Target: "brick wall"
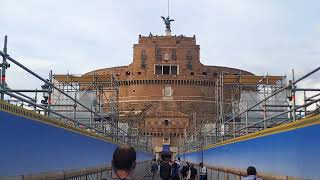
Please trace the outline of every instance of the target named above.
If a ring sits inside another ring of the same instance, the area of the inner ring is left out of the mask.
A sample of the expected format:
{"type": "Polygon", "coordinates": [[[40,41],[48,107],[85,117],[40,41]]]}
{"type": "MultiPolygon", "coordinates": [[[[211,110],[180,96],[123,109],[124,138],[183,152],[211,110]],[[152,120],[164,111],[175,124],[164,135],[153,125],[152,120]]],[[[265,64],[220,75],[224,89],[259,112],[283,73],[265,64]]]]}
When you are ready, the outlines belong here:
{"type": "MultiPolygon", "coordinates": [[[[101,69],[87,73],[90,74],[94,73],[103,74],[116,74],[120,82],[119,103],[120,112],[141,111],[148,106],[147,113],[163,111],[171,111],[185,113],[189,117],[175,117],[167,118],[172,122],[183,122],[183,126],[175,128],[167,126],[160,126],[154,127],[157,121],[161,124],[164,117],[160,116],[150,118],[146,118],[141,127],[143,133],[148,133],[154,136],[156,144],[161,144],[158,133],[162,133],[172,137],[172,142],[177,142],[178,134],[181,134],[181,129],[187,128],[188,133],[192,133],[196,125],[191,118],[194,112],[198,121],[206,118],[208,122],[214,122],[215,107],[214,104],[215,81],[219,74],[223,72],[230,74],[244,74],[252,75],[248,72],[243,70],[233,68],[214,66],[207,66],[200,63],[200,46],[196,44],[196,37],[174,36],[169,37],[167,36],[139,36],[138,44],[134,44],[133,49],[133,61],[130,65],[118,67],[101,69]],[[177,74],[170,75],[166,74],[165,75],[155,74],[155,65],[170,66],[177,66],[177,74]]],[[[232,88],[229,88],[229,92],[226,88],[226,97],[230,96],[232,88]]]]}

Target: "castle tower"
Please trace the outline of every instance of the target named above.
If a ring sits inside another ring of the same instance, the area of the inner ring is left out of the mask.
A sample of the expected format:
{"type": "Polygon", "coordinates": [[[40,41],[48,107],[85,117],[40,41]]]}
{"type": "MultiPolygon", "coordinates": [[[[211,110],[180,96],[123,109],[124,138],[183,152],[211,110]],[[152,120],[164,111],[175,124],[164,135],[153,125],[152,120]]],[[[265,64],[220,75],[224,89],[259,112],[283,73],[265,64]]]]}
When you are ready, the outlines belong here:
{"type": "Polygon", "coordinates": [[[215,113],[214,103],[215,95],[214,86],[217,78],[220,73],[251,75],[251,73],[239,69],[215,66],[209,66],[203,65],[200,61],[200,46],[196,44],[196,36],[188,37],[183,35],[175,36],[168,34],[162,36],[152,35],[151,32],[149,36],[139,36],[138,43],[133,45],[133,62],[127,66],[116,67],[96,70],[86,74],[115,74],[120,82],[119,95],[120,121],[126,121],[130,119],[126,119],[128,113],[135,114],[141,114],[143,117],[140,122],[130,122],[131,126],[138,129],[138,134],[148,136],[156,152],[163,150],[163,145],[169,145],[172,152],[177,152],[177,147],[181,144],[180,140],[186,136],[191,136],[197,127],[200,121],[205,121],[209,123],[214,123],[215,113]]]}

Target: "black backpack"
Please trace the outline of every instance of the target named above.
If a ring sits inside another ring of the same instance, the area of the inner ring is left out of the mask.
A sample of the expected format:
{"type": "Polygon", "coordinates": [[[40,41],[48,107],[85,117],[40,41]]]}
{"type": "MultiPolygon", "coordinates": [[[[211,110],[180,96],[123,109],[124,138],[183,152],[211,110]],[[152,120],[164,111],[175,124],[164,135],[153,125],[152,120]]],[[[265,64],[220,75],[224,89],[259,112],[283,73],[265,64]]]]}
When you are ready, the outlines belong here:
{"type": "Polygon", "coordinates": [[[171,165],[167,163],[162,163],[160,166],[160,177],[165,178],[169,178],[171,175],[171,165]]]}

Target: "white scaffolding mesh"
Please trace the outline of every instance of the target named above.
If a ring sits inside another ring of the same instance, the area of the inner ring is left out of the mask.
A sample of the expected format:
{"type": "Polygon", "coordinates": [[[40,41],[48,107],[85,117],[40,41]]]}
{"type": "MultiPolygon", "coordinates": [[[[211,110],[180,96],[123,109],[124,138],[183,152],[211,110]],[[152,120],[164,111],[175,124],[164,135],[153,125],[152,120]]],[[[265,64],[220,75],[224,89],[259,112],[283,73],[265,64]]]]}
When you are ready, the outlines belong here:
{"type": "MultiPolygon", "coordinates": [[[[252,108],[248,113],[248,122],[254,122],[274,115],[287,110],[288,107],[283,107],[288,105],[287,99],[286,98],[286,94],[283,92],[281,92],[276,95],[268,99],[265,104],[263,103],[260,104],[252,108]]],[[[241,97],[239,105],[239,111],[242,112],[249,108],[253,106],[262,100],[267,96],[268,96],[273,92],[271,91],[269,92],[264,94],[262,91],[262,93],[257,91],[242,91],[241,93],[241,97]]],[[[289,117],[286,115],[282,115],[273,119],[280,119],[278,120],[289,117]]],[[[241,117],[242,121],[245,121],[246,115],[247,114],[242,114],[241,117]]]]}

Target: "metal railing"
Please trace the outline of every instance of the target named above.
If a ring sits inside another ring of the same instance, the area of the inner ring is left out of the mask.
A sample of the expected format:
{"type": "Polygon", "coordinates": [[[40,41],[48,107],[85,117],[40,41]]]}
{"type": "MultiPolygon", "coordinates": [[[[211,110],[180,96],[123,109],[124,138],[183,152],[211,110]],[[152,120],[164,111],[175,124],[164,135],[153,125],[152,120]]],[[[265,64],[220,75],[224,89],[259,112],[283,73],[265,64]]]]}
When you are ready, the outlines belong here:
{"type": "MultiPolygon", "coordinates": [[[[108,165],[103,165],[105,166],[101,166],[89,168],[75,169],[69,170],[65,170],[50,172],[35,174],[10,177],[0,177],[0,179],[9,180],[63,180],[107,180],[112,179],[112,168],[108,165]]],[[[150,161],[144,161],[142,162],[138,162],[133,172],[133,179],[138,180],[143,179],[146,173],[150,171],[150,161]]]]}
{"type": "MultiPolygon", "coordinates": [[[[4,51],[0,51],[0,55],[3,59],[1,66],[2,67],[1,76],[0,90],[1,100],[5,100],[5,95],[18,100],[22,102],[27,104],[29,107],[33,107],[34,113],[28,113],[18,108],[13,108],[13,106],[9,106],[8,108],[14,111],[20,111],[32,118],[45,119],[51,119],[48,117],[43,117],[43,115],[47,115],[52,114],[56,115],[58,121],[60,118],[73,123],[68,123],[69,126],[73,126],[80,129],[80,128],[90,132],[110,138],[117,142],[122,143],[129,144],[133,146],[138,149],[142,149],[148,151],[147,146],[138,136],[133,136],[124,130],[118,127],[118,125],[111,122],[99,113],[94,111],[80,102],[76,99],[54,85],[51,80],[46,79],[42,77],[25,66],[18,61],[11,57],[7,52],[7,35],[5,38],[4,51]],[[24,92],[44,93],[48,93],[49,97],[53,90],[54,90],[62,94],[73,102],[74,106],[78,106],[82,108],[93,115],[103,121],[115,130],[114,132],[108,131],[101,128],[100,129],[78,121],[65,115],[55,111],[50,108],[50,101],[48,104],[38,103],[37,96],[33,97],[27,96],[24,92]],[[37,90],[27,90],[19,89],[21,90],[13,89],[9,88],[6,81],[6,69],[10,66],[8,62],[9,61],[13,63],[37,79],[44,83],[47,87],[47,89],[37,90]]],[[[53,76],[51,72],[49,76],[53,76]]]]}
{"type": "Polygon", "coordinates": [[[277,126],[283,124],[291,122],[313,115],[320,113],[320,88],[304,88],[300,86],[298,87],[298,83],[299,83],[308,77],[320,71],[320,66],[310,72],[304,75],[296,80],[289,81],[288,84],[276,90],[261,100],[237,114],[233,114],[232,118],[229,118],[221,123],[217,123],[215,128],[210,130],[209,132],[202,132],[199,138],[195,138],[191,141],[186,141],[182,151],[199,150],[206,146],[215,144],[231,139],[252,133],[277,126]],[[259,108],[261,107],[282,107],[283,111],[282,109],[278,111],[280,112],[272,113],[269,117],[266,108],[264,110],[265,115],[261,119],[257,119],[253,122],[248,122],[248,114],[251,112],[256,111],[255,108],[259,108]],[[288,100],[288,105],[272,105],[268,104],[268,100],[278,95],[280,93],[286,93],[288,100]],[[302,97],[300,96],[302,100],[302,104],[299,105],[297,102],[297,98],[299,93],[303,93],[302,97]],[[305,92],[313,92],[313,94],[308,97],[305,92]],[[309,108],[313,106],[313,108],[309,108]]]}
{"type": "MultiPolygon", "coordinates": [[[[242,178],[247,176],[247,173],[245,169],[241,169],[231,168],[222,167],[206,166],[207,168],[207,179],[210,180],[241,180],[242,178]]],[[[306,180],[306,179],[298,177],[289,176],[277,175],[269,173],[258,172],[258,177],[263,179],[264,180],[306,180]]],[[[198,169],[198,173],[200,169],[198,165],[194,166],[198,169]]]]}

